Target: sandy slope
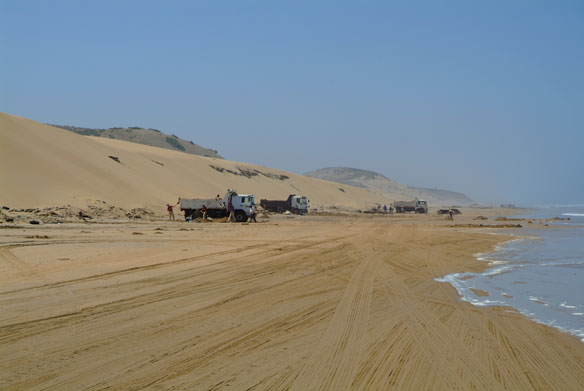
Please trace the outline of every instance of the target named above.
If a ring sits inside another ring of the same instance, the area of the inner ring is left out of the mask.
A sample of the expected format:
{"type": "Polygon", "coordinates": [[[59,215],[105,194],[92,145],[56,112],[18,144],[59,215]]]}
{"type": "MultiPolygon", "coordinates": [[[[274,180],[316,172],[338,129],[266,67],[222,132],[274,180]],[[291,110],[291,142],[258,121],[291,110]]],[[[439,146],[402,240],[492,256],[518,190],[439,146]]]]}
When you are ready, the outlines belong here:
{"type": "Polygon", "coordinates": [[[242,193],[253,193],[259,198],[284,199],[291,193],[307,195],[314,206],[325,205],[338,205],[358,207],[377,202],[389,202],[380,193],[301,176],[261,166],[203,157],[116,140],[83,136],[16,116],[0,113],[0,203],[15,208],[29,208],[70,204],[78,206],[86,205],[89,200],[102,200],[114,205],[126,208],[146,206],[161,209],[167,203],[175,201],[179,197],[197,197],[212,198],[218,193],[223,196],[227,188],[233,188],[242,193]],[[115,161],[107,156],[115,156],[120,162],[115,161]]]}
{"type": "Polygon", "coordinates": [[[459,301],[455,289],[432,279],[450,272],[476,270],[486,266],[472,258],[473,253],[490,249],[502,237],[443,228],[444,220],[429,216],[393,216],[384,218],[338,217],[279,218],[259,224],[226,224],[144,223],[50,226],[4,231],[0,239],[0,342],[2,346],[0,388],[16,390],[112,389],[117,390],[166,389],[237,390],[358,390],[400,389],[419,390],[521,390],[542,389],[571,390],[584,389],[584,343],[501,308],[481,309],[459,301]],[[29,238],[45,234],[49,238],[29,238]]]}

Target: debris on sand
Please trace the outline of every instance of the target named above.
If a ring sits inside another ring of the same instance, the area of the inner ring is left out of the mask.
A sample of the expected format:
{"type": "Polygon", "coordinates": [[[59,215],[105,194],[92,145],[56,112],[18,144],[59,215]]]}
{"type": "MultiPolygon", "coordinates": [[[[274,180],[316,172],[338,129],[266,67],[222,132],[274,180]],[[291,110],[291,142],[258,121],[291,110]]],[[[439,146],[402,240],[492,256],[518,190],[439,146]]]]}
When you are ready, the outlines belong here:
{"type": "Polygon", "coordinates": [[[455,225],[450,225],[446,227],[459,228],[522,228],[522,224],[491,224],[493,225],[485,224],[453,224],[455,225]]]}
{"type": "Polygon", "coordinates": [[[140,219],[144,216],[152,217],[156,214],[152,211],[146,208],[132,208],[134,209],[130,209],[126,214],[126,218],[127,217],[131,219],[140,219]]]}
{"type": "Polygon", "coordinates": [[[82,208],[69,205],[39,208],[7,209],[0,209],[0,221],[13,222],[28,222],[32,220],[42,221],[43,224],[50,224],[85,221],[91,220],[95,221],[127,219],[146,219],[153,220],[156,216],[155,212],[148,208],[135,208],[128,210],[112,205],[100,200],[88,201],[88,205],[82,208]]]}

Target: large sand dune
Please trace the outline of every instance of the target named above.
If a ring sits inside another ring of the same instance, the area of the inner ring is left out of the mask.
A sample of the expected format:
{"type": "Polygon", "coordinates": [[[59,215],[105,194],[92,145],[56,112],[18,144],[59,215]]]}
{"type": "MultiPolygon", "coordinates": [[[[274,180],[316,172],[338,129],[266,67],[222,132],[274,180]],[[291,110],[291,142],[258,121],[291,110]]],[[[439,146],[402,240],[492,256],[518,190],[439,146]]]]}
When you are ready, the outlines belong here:
{"type": "Polygon", "coordinates": [[[17,208],[42,207],[69,204],[82,207],[92,200],[101,200],[125,208],[146,206],[161,209],[166,203],[174,201],[179,197],[200,197],[209,198],[219,194],[223,195],[227,188],[233,188],[242,193],[253,193],[259,198],[282,199],[293,193],[307,195],[313,206],[330,205],[353,207],[362,207],[368,204],[390,202],[382,194],[368,190],[312,178],[266,167],[243,163],[203,157],[123,141],[77,135],[67,131],[20,117],[0,113],[0,203],[17,208]],[[109,157],[116,157],[119,162],[109,157]]]}

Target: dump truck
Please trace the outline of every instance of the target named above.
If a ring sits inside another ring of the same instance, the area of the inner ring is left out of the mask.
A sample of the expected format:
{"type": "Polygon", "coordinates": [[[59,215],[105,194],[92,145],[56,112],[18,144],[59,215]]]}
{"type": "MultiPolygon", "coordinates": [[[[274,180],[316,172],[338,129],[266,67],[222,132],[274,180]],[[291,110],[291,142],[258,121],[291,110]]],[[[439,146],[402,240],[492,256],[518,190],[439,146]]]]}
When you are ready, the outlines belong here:
{"type": "Polygon", "coordinates": [[[218,198],[212,199],[196,199],[180,198],[180,208],[184,213],[185,219],[194,218],[198,210],[201,214],[204,205],[207,210],[207,215],[212,218],[221,218],[229,216],[229,206],[233,208],[235,219],[238,222],[246,222],[250,216],[250,207],[255,204],[255,199],[254,195],[240,195],[234,190],[228,189],[223,199],[218,198]]]}
{"type": "Polygon", "coordinates": [[[428,213],[428,209],[427,202],[424,200],[416,199],[412,201],[395,201],[393,206],[394,206],[396,213],[414,212],[417,213],[428,213]]]}
{"type": "Polygon", "coordinates": [[[260,199],[260,205],[263,209],[274,212],[282,213],[286,211],[290,211],[291,213],[303,215],[308,213],[309,207],[309,201],[306,196],[302,196],[292,194],[288,196],[287,200],[274,200],[260,199]]]}

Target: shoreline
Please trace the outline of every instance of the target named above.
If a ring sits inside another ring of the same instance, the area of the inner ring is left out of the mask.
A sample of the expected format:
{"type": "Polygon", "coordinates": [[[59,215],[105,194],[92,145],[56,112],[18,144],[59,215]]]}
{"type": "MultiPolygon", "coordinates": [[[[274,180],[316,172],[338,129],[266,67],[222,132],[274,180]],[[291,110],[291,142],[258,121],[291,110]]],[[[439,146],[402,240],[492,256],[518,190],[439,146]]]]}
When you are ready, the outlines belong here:
{"type": "MultiPolygon", "coordinates": [[[[578,254],[578,250],[567,253],[553,251],[552,253],[534,253],[533,248],[545,248],[556,243],[558,239],[572,238],[572,242],[579,234],[572,230],[582,226],[577,223],[571,226],[563,222],[564,218],[529,217],[522,220],[561,223],[543,227],[529,225],[526,232],[510,233],[510,240],[504,241],[497,245],[490,252],[474,254],[478,261],[487,262],[488,268],[478,273],[468,273],[460,272],[446,275],[436,281],[449,283],[455,287],[462,300],[479,307],[491,307],[502,306],[522,314],[533,322],[551,327],[574,337],[580,342],[584,343],[584,331],[580,320],[582,303],[578,295],[574,296],[574,277],[569,280],[562,280],[567,286],[562,290],[550,290],[550,286],[561,278],[562,258],[571,259],[578,254]],[[546,287],[545,280],[540,286],[534,278],[549,280],[546,287]],[[528,289],[521,288],[518,284],[530,284],[528,289]],[[545,271],[545,268],[560,268],[553,271],[545,271]],[[568,236],[563,236],[562,231],[566,232],[568,236]]],[[[543,214],[550,215],[549,211],[544,210],[543,214]]],[[[569,245],[569,241],[561,243],[569,245]]],[[[557,247],[558,251],[565,247],[557,247]]]]}
{"type": "MultiPolygon", "coordinates": [[[[531,389],[535,388],[574,389],[584,386],[584,346],[575,338],[502,307],[476,307],[461,300],[456,288],[433,280],[449,273],[486,270],[489,265],[476,259],[473,254],[490,252],[505,237],[443,226],[450,223],[435,216],[358,216],[292,218],[273,216],[258,224],[139,222],[91,224],[80,223],[1,230],[0,242],[2,265],[0,336],[4,348],[2,388],[21,389],[112,387],[116,388],[319,389],[374,389],[385,388],[420,389],[531,389]]],[[[456,219],[471,222],[472,215],[456,219]]]]}

